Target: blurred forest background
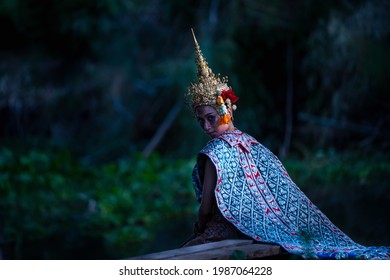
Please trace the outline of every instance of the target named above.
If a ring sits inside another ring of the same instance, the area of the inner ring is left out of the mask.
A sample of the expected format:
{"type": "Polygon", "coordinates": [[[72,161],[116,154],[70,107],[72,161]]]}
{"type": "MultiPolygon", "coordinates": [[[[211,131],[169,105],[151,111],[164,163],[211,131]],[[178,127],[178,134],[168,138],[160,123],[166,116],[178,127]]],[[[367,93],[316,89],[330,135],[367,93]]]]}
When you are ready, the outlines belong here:
{"type": "Polygon", "coordinates": [[[390,245],[390,191],[389,123],[390,55],[390,2],[386,0],[295,0],[168,1],[154,0],[61,0],[0,0],[0,28],[2,36],[0,47],[0,259],[118,259],[179,246],[191,233],[197,207],[192,189],[191,174],[197,153],[208,140],[192,117],[182,98],[190,82],[197,79],[191,28],[195,30],[201,48],[213,71],[229,78],[229,83],[240,98],[235,116],[235,125],[254,136],[281,158],[294,181],[331,220],[356,241],[368,245],[390,245]]]}

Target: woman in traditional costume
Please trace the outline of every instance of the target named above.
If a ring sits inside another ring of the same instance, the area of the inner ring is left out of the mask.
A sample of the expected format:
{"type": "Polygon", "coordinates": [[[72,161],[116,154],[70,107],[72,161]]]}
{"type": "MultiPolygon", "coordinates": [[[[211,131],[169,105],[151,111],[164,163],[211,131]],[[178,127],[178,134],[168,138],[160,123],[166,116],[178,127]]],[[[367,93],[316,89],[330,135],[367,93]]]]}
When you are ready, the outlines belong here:
{"type": "Polygon", "coordinates": [[[260,242],[278,244],[288,252],[305,258],[344,259],[390,259],[390,247],[366,247],[356,243],[332,223],[308,198],[291,179],[282,164],[273,153],[254,138],[236,128],[233,123],[233,111],[238,98],[227,84],[227,78],[221,78],[213,73],[202,54],[198,43],[193,33],[194,38],[199,80],[188,88],[186,98],[201,127],[212,139],[199,153],[192,177],[197,198],[200,203],[194,236],[183,246],[188,246],[233,238],[249,238],[260,242]]]}

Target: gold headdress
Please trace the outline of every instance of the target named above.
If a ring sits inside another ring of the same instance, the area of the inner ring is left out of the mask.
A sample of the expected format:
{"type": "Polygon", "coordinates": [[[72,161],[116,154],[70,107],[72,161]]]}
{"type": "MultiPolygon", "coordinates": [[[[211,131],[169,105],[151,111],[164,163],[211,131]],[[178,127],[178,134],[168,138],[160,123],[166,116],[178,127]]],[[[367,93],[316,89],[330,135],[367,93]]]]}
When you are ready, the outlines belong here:
{"type": "Polygon", "coordinates": [[[230,117],[227,108],[231,108],[235,110],[235,105],[231,106],[239,99],[234,94],[231,88],[227,84],[227,77],[220,78],[218,74],[217,77],[208,66],[208,64],[203,56],[193,30],[191,29],[194,41],[196,54],[196,60],[198,71],[197,75],[199,80],[197,83],[191,83],[187,91],[186,98],[191,107],[192,111],[195,112],[196,107],[206,105],[214,107],[220,116],[220,123],[225,124],[230,123],[230,117]]]}

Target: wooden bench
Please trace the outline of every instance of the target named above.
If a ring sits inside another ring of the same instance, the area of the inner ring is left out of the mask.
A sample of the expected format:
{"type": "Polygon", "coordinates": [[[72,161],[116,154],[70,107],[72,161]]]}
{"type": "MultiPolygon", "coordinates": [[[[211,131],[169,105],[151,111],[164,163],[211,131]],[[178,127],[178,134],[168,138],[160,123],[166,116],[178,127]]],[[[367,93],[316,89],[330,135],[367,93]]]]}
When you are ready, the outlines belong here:
{"type": "Polygon", "coordinates": [[[277,245],[263,244],[256,243],[251,240],[224,240],[221,241],[186,247],[139,256],[133,257],[128,259],[144,260],[146,259],[153,260],[160,259],[158,260],[169,259],[195,260],[218,259],[233,259],[238,257],[238,259],[256,259],[269,257],[279,255],[282,251],[281,247],[277,245]]]}

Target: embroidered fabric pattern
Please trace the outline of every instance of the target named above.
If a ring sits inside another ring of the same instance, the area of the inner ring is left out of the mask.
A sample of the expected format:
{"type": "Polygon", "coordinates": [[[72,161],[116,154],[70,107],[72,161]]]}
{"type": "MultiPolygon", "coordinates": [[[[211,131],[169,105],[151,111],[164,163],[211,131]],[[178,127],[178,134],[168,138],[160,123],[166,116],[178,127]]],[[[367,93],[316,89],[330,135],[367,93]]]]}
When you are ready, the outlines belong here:
{"type": "MultiPolygon", "coordinates": [[[[225,133],[218,138],[211,140],[200,153],[208,156],[215,165],[217,172],[217,183],[215,191],[217,204],[224,217],[238,228],[244,234],[262,242],[277,243],[289,252],[310,259],[324,258],[335,259],[390,259],[390,247],[366,247],[356,243],[338,228],[314,205],[290,178],[282,164],[274,154],[252,137],[238,130],[225,133]]],[[[199,181],[194,180],[194,185],[199,195],[199,181]]],[[[198,171],[194,169],[194,179],[197,175],[198,171]]]]}

